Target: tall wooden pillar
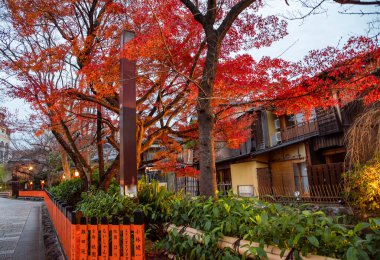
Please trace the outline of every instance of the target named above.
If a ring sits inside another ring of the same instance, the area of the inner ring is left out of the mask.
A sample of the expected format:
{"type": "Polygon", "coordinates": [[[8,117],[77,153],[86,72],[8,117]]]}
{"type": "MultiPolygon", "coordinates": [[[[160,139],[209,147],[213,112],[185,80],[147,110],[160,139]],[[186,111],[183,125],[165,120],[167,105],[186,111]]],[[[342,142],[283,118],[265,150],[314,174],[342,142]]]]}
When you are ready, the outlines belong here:
{"type": "MultiPolygon", "coordinates": [[[[136,62],[121,58],[120,63],[120,78],[121,82],[120,95],[120,184],[121,190],[124,195],[133,196],[133,197],[137,195],[137,169],[136,146],[136,85],[135,81],[136,73],[136,62]]],[[[123,48],[125,44],[134,38],[134,33],[129,31],[123,31],[121,37],[121,48],[123,48]]]]}

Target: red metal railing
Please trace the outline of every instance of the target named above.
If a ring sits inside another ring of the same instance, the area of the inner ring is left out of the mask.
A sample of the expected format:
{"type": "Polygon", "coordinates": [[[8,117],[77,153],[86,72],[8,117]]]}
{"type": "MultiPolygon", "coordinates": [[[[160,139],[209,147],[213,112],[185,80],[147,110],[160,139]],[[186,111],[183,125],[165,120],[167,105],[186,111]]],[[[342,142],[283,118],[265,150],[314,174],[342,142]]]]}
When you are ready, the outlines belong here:
{"type": "Polygon", "coordinates": [[[85,260],[89,259],[94,260],[100,259],[105,260],[128,259],[141,260],[145,259],[144,224],[142,211],[134,211],[134,222],[132,225],[129,217],[125,216],[121,224],[118,218],[113,217],[111,223],[108,223],[108,219],[104,217],[100,219],[92,216],[88,221],[85,217],[78,218],[75,212],[72,211],[72,207],[67,205],[52,197],[53,196],[45,191],[19,191],[19,197],[43,197],[52,220],[66,257],[71,260],[85,260]]]}

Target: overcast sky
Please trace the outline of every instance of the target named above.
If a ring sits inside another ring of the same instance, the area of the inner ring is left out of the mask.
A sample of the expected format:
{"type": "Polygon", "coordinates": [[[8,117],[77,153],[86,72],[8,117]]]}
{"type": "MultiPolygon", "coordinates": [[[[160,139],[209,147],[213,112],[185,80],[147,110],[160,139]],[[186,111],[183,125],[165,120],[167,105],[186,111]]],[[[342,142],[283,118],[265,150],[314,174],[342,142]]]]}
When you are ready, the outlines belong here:
{"type": "MultiPolygon", "coordinates": [[[[367,23],[373,19],[373,16],[365,16],[341,14],[339,12],[350,8],[348,12],[358,12],[361,10],[370,11],[380,7],[356,7],[343,6],[333,3],[323,5],[328,11],[322,14],[310,16],[303,20],[294,20],[288,21],[289,24],[288,29],[289,35],[282,40],[273,44],[271,47],[261,49],[250,52],[255,58],[259,58],[265,56],[277,57],[281,55],[281,58],[293,61],[301,60],[310,50],[323,48],[327,46],[336,46],[340,41],[342,45],[350,36],[357,35],[366,35],[368,28],[367,23]]],[[[286,6],[285,1],[277,0],[267,0],[267,6],[264,12],[270,14],[276,14],[289,15],[289,12],[300,10],[294,2],[289,2],[291,6],[286,6]]],[[[0,105],[8,107],[11,112],[18,110],[20,116],[26,117],[30,112],[30,108],[21,100],[6,100],[0,105]]]]}
{"type": "MultiPolygon", "coordinates": [[[[339,12],[360,12],[360,10],[370,12],[376,9],[379,11],[380,7],[365,7],[342,5],[335,3],[325,3],[323,6],[326,12],[316,15],[312,15],[302,20],[288,20],[288,31],[289,35],[282,40],[274,43],[271,47],[254,50],[252,54],[255,57],[260,57],[266,55],[277,58],[280,54],[283,59],[297,61],[303,58],[310,50],[319,49],[329,46],[335,46],[344,44],[350,36],[367,35],[368,27],[368,22],[376,18],[370,14],[366,16],[342,14],[339,12]],[[282,56],[281,54],[286,50],[287,50],[282,56]]],[[[306,14],[308,9],[298,8],[296,3],[289,0],[290,6],[287,6],[284,0],[267,0],[267,6],[264,13],[275,14],[281,14],[290,17],[289,13],[293,13],[299,10],[306,14]]]]}

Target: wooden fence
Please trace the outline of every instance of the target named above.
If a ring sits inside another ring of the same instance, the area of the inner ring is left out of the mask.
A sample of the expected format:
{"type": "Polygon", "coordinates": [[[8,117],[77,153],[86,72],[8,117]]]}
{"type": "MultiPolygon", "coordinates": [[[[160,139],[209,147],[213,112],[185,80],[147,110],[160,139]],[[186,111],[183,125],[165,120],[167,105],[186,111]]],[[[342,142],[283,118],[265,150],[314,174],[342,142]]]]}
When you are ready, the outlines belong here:
{"type": "Polygon", "coordinates": [[[310,185],[297,191],[295,188],[282,186],[277,187],[271,186],[263,186],[259,187],[259,195],[260,199],[265,200],[271,202],[297,202],[328,203],[332,203],[337,204],[342,202],[343,198],[342,191],[343,193],[343,185],[310,185]]]}
{"type": "Polygon", "coordinates": [[[68,206],[56,199],[49,193],[45,191],[20,191],[19,197],[43,197],[45,202],[66,257],[71,260],[85,260],[89,259],[94,260],[100,259],[105,260],[128,259],[141,260],[145,259],[144,223],[142,211],[134,211],[134,222],[132,225],[128,216],[124,217],[122,223],[119,223],[119,218],[113,217],[110,224],[105,216],[100,219],[93,217],[87,219],[74,212],[71,206],[68,206]]]}
{"type": "Polygon", "coordinates": [[[326,164],[312,165],[308,166],[307,173],[308,171],[308,177],[310,185],[338,185],[342,182],[341,177],[342,174],[344,170],[344,166],[343,163],[339,162],[340,163],[332,163],[326,164]]]}

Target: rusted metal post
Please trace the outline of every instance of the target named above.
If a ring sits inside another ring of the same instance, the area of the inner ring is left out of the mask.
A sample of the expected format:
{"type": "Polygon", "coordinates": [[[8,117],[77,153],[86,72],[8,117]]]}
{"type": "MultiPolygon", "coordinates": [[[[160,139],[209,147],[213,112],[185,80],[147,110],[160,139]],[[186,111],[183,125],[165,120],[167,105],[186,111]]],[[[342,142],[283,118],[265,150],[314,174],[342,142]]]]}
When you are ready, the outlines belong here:
{"type": "MultiPolygon", "coordinates": [[[[135,81],[136,69],[136,62],[121,58],[120,63],[120,78],[121,82],[120,95],[120,185],[122,194],[135,197],[137,194],[137,175],[136,140],[136,85],[135,81]]],[[[123,31],[121,37],[121,50],[126,43],[134,38],[134,33],[129,31],[123,31]]]]}

